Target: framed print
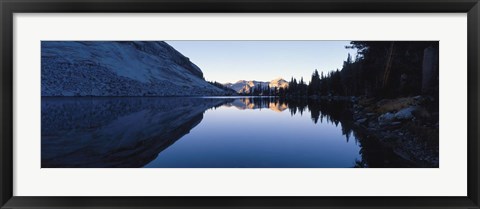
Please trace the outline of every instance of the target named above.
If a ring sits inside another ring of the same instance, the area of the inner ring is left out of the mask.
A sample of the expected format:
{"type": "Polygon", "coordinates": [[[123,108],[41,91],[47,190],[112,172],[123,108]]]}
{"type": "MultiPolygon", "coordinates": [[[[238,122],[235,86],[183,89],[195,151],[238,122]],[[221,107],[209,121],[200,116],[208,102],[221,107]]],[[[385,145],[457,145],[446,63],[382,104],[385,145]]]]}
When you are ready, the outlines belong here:
{"type": "Polygon", "coordinates": [[[322,1],[167,1],[2,1],[1,146],[1,208],[136,208],[140,207],[157,208],[372,208],[479,208],[478,153],[478,35],[479,5],[477,0],[457,1],[322,1]]]}

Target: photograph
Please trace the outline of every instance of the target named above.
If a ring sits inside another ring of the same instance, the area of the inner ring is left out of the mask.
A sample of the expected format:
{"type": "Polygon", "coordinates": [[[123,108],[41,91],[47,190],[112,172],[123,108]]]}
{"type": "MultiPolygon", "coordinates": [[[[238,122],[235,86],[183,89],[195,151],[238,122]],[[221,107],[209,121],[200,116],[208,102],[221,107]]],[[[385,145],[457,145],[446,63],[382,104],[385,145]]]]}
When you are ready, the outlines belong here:
{"type": "Polygon", "coordinates": [[[66,41],[41,41],[41,168],[292,168],[439,168],[439,41],[365,40],[176,40],[66,41]]]}

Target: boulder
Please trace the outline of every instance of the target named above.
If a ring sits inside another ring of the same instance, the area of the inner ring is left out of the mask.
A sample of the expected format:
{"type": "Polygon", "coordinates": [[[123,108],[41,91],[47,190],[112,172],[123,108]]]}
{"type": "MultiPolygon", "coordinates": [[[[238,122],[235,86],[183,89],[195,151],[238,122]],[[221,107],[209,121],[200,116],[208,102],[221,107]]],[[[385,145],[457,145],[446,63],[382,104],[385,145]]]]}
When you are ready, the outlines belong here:
{"type": "Polygon", "coordinates": [[[387,113],[386,113],[378,117],[378,121],[382,123],[393,121],[395,118],[395,114],[389,112],[387,113]]]}
{"type": "Polygon", "coordinates": [[[400,120],[410,120],[414,118],[414,112],[419,108],[415,106],[410,106],[412,107],[409,107],[402,109],[396,113],[395,112],[395,116],[394,114],[395,119],[400,120]]]}

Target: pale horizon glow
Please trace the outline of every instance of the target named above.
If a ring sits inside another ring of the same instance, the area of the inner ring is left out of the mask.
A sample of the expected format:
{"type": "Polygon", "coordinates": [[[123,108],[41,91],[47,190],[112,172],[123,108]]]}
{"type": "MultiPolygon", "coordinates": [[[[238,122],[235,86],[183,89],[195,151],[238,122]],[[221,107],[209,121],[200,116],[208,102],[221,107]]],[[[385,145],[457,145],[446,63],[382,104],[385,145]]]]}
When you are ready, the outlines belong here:
{"type": "Polygon", "coordinates": [[[207,81],[216,81],[222,83],[233,83],[240,80],[270,81],[277,78],[282,78],[288,81],[293,77],[299,80],[302,76],[305,82],[310,81],[311,76],[315,69],[325,74],[338,69],[340,70],[349,53],[354,59],[356,55],[356,49],[347,49],[344,47],[350,45],[350,41],[252,41],[241,40],[237,41],[165,41],[189,59],[201,69],[207,81]]]}

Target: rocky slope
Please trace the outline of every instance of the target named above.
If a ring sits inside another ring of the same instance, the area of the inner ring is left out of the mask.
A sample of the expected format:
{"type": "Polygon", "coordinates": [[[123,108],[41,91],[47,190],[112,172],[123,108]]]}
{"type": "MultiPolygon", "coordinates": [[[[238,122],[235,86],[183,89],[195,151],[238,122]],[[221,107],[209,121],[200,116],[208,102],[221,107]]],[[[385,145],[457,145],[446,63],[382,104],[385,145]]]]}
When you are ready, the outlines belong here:
{"type": "Polygon", "coordinates": [[[183,96],[206,95],[222,95],[226,92],[206,82],[200,69],[187,58],[163,41],[146,41],[142,42],[122,41],[118,42],[108,41],[42,41],[41,46],[42,96],[183,96]]]}

